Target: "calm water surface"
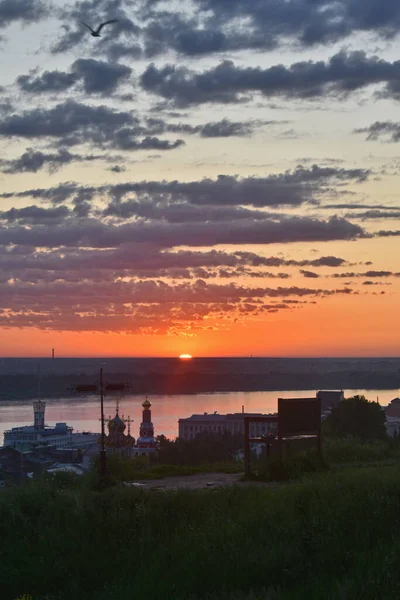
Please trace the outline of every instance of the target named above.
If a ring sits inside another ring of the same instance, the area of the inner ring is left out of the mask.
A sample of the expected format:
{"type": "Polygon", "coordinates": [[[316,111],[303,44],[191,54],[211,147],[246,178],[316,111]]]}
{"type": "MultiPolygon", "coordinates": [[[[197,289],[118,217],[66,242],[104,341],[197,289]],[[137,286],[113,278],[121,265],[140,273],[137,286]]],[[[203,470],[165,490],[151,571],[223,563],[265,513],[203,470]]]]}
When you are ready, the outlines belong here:
{"type": "MultiPolygon", "coordinates": [[[[277,411],[277,397],[309,397],[315,395],[315,391],[284,391],[218,393],[187,395],[159,395],[149,396],[152,406],[152,418],[155,428],[155,435],[162,434],[174,438],[178,433],[178,419],[205,412],[212,413],[216,411],[222,414],[236,412],[240,412],[243,404],[246,412],[259,412],[268,413],[277,411]]],[[[90,396],[83,398],[46,399],[46,424],[52,425],[58,422],[66,422],[77,431],[100,431],[99,413],[100,405],[98,396],[90,396]]],[[[4,429],[33,423],[32,400],[25,401],[0,401],[0,445],[2,445],[4,429]]],[[[120,414],[133,419],[131,434],[137,438],[142,412],[141,404],[145,398],[139,396],[128,395],[120,399],[120,414]]],[[[345,396],[349,397],[355,394],[363,394],[370,400],[378,400],[383,405],[387,405],[391,400],[399,395],[397,390],[345,390],[345,396]]],[[[105,401],[105,416],[115,415],[116,397],[107,397],[105,401]]]]}

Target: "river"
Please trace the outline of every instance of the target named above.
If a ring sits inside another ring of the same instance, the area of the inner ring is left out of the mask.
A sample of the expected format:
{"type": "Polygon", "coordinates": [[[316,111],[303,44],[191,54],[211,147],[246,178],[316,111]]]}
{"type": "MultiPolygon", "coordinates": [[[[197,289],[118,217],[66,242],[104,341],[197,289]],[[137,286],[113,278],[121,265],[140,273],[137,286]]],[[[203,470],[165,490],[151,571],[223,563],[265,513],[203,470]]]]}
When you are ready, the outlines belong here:
{"type": "MultiPolygon", "coordinates": [[[[216,410],[219,414],[238,412],[244,407],[245,412],[256,412],[269,413],[277,411],[277,397],[315,397],[315,390],[289,391],[279,391],[214,393],[187,395],[157,395],[148,397],[152,404],[152,417],[156,435],[163,434],[173,439],[178,433],[178,419],[205,412],[212,413],[216,410]]],[[[46,400],[46,424],[53,425],[57,422],[65,422],[74,427],[74,431],[100,431],[100,403],[97,395],[78,398],[62,398],[46,400]]],[[[2,444],[4,431],[14,427],[33,423],[32,400],[14,401],[0,401],[0,444],[2,444]]],[[[141,407],[144,397],[131,395],[127,395],[120,399],[120,415],[132,418],[131,433],[136,439],[141,421],[141,407]]],[[[379,398],[380,405],[386,406],[393,398],[398,397],[398,390],[345,390],[345,396],[349,397],[356,394],[364,394],[370,401],[379,398]]],[[[116,397],[106,397],[104,405],[105,416],[115,416],[116,397]]]]}

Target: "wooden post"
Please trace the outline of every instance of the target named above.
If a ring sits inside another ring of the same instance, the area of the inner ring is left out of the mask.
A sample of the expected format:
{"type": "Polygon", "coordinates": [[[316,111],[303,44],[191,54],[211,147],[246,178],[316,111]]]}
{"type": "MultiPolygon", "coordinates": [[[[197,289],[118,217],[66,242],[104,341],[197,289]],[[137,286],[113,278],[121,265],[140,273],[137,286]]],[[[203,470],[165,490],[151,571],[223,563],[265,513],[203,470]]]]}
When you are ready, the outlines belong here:
{"type": "Polygon", "coordinates": [[[246,477],[250,475],[250,455],[249,432],[249,418],[244,416],[244,464],[246,477]]]}
{"type": "Polygon", "coordinates": [[[280,460],[282,460],[283,456],[283,444],[282,439],[281,422],[279,416],[280,410],[279,412],[279,407],[281,399],[282,398],[278,398],[278,423],[277,427],[278,447],[280,460]]]}
{"type": "Polygon", "coordinates": [[[319,421],[319,425],[317,433],[317,451],[320,457],[322,456],[322,432],[321,411],[321,398],[317,396],[318,404],[319,421]]]}

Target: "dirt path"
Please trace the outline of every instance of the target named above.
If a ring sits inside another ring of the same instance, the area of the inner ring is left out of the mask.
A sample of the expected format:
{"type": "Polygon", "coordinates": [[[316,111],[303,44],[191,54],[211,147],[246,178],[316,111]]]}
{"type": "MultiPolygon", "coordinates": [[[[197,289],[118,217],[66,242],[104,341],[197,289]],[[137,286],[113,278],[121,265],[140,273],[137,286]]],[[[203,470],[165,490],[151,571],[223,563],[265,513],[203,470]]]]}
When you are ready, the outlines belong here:
{"type": "MultiPolygon", "coordinates": [[[[153,480],[147,480],[131,484],[126,482],[125,486],[140,487],[144,489],[155,490],[171,490],[186,489],[191,490],[219,488],[234,485],[248,486],[249,485],[261,485],[257,482],[245,482],[239,480],[244,473],[227,474],[223,473],[208,473],[204,474],[198,474],[187,476],[167,477],[163,479],[153,480]]],[[[270,483],[262,483],[260,484],[270,486],[276,484],[270,483]]]]}

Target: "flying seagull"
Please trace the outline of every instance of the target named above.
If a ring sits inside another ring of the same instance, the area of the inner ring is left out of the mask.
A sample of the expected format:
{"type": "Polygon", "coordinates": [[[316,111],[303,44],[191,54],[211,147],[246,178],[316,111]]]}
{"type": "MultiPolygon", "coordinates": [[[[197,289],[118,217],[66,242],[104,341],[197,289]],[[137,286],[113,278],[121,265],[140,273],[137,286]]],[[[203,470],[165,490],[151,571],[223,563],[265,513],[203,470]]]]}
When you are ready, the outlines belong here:
{"type": "Polygon", "coordinates": [[[116,23],[119,20],[117,19],[113,19],[100,24],[96,30],[94,30],[88,25],[87,24],[80,21],[79,22],[90,30],[93,37],[101,37],[100,32],[103,27],[108,24],[116,23]]]}

